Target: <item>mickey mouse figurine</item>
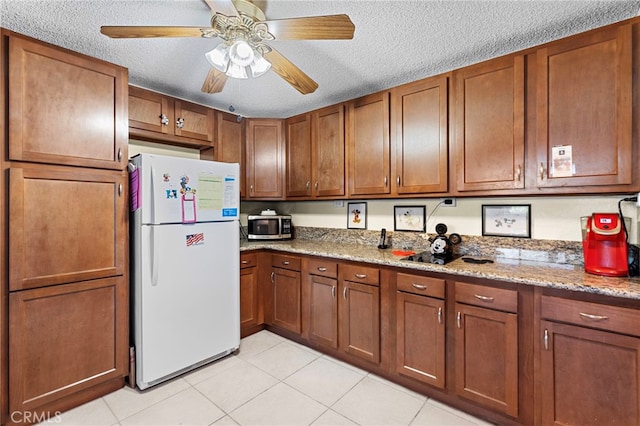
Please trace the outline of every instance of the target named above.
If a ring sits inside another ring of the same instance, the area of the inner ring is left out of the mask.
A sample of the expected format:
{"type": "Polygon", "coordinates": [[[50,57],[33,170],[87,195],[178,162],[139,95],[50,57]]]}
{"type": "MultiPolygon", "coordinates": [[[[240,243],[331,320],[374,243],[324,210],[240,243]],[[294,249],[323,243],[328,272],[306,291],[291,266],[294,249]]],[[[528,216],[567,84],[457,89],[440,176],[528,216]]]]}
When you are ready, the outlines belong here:
{"type": "Polygon", "coordinates": [[[453,251],[453,245],[457,245],[461,242],[461,238],[459,234],[453,233],[448,237],[445,235],[448,229],[446,225],[442,223],[438,223],[435,228],[437,236],[429,238],[431,254],[436,258],[447,259],[451,258],[453,251]]]}

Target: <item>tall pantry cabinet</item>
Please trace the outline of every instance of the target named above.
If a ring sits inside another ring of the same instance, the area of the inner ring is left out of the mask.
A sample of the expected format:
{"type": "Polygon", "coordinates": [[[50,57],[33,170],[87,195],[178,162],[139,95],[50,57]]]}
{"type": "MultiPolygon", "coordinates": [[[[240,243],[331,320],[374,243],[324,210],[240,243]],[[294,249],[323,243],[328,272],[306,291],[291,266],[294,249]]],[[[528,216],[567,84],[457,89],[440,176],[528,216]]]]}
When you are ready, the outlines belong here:
{"type": "Polygon", "coordinates": [[[128,372],[128,252],[127,205],[128,181],[126,172],[128,128],[127,69],[46,44],[2,29],[0,128],[4,138],[0,180],[1,225],[0,326],[0,364],[1,424],[39,422],[55,416],[57,412],[71,408],[121,387],[128,372]]]}

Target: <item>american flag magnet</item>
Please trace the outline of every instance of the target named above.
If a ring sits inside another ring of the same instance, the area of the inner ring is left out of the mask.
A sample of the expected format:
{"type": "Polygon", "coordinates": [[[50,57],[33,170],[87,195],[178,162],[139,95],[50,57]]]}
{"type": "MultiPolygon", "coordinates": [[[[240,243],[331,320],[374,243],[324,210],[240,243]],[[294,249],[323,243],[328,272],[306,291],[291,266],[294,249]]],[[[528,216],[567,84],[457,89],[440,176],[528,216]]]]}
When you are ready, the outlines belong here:
{"type": "Polygon", "coordinates": [[[192,234],[186,235],[186,245],[187,247],[195,245],[200,245],[204,244],[204,234],[202,233],[195,233],[197,234],[192,234]]]}

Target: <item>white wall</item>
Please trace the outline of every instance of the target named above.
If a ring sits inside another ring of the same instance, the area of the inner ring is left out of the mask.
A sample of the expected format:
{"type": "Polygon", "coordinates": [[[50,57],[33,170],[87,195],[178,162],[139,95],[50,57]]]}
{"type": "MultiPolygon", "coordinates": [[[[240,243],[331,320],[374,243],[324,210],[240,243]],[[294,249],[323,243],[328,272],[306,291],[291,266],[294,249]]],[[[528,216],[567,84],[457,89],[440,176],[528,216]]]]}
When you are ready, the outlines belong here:
{"type": "MultiPolygon", "coordinates": [[[[435,224],[442,222],[446,224],[450,232],[454,232],[464,235],[482,235],[482,204],[531,204],[531,231],[533,239],[581,241],[580,217],[589,215],[594,212],[618,212],[618,200],[625,197],[620,195],[602,195],[596,196],[513,197],[507,198],[456,198],[456,207],[436,207],[441,199],[367,200],[367,230],[394,229],[393,211],[395,205],[419,205],[426,206],[427,216],[427,232],[433,233],[435,224]]],[[[241,208],[241,221],[246,224],[246,214],[257,213],[266,208],[272,208],[281,213],[292,214],[294,226],[340,228],[345,230],[347,221],[347,201],[340,207],[336,207],[334,201],[310,201],[308,202],[243,202],[241,208]]],[[[141,152],[194,158],[200,158],[197,150],[130,140],[129,149],[129,157],[141,152]]],[[[634,203],[622,202],[623,215],[632,218],[632,226],[629,233],[631,243],[638,243],[638,209],[634,203]]]]}

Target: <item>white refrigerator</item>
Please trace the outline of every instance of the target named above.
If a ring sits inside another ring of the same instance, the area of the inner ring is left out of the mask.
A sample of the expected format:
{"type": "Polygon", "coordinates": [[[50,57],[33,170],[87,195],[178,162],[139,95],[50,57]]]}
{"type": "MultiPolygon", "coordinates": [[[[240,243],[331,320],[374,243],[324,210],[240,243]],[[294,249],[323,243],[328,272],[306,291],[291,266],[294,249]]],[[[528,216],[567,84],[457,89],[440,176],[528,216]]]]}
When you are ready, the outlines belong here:
{"type": "Polygon", "coordinates": [[[140,389],[145,389],[234,352],[240,345],[239,259],[239,165],[148,154],[140,154],[130,159],[131,216],[132,310],[132,342],[135,349],[135,382],[140,389]]]}

